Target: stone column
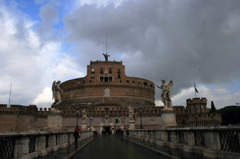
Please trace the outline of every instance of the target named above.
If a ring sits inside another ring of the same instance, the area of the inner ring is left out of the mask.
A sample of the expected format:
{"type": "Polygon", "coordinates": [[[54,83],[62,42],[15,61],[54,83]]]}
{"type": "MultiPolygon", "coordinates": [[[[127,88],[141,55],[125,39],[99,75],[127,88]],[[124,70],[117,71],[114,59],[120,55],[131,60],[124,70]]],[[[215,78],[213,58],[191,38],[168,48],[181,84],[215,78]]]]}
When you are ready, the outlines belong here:
{"type": "Polygon", "coordinates": [[[151,130],[150,133],[150,143],[155,143],[156,139],[155,141],[155,133],[156,131],[155,130],[151,130]]]}
{"type": "Polygon", "coordinates": [[[159,134],[160,137],[157,141],[156,139],[156,144],[160,146],[165,146],[167,142],[168,136],[167,135],[167,131],[163,130],[160,130],[160,136],[159,134]]]}
{"type": "Polygon", "coordinates": [[[191,131],[188,131],[184,132],[184,138],[186,136],[185,142],[186,140],[187,145],[183,146],[183,151],[186,152],[193,152],[193,148],[195,144],[194,133],[191,131]]]}
{"type": "Polygon", "coordinates": [[[59,145],[56,145],[57,140],[57,136],[56,138],[57,134],[52,134],[54,135],[50,135],[49,138],[49,146],[51,149],[51,151],[57,151],[59,149],[59,145]]]}
{"type": "Polygon", "coordinates": [[[44,135],[42,136],[38,136],[36,139],[35,150],[38,154],[38,156],[43,156],[47,155],[47,150],[45,149],[46,141],[46,136],[44,135]]]}
{"type": "Polygon", "coordinates": [[[220,140],[219,133],[217,132],[212,131],[208,132],[205,132],[204,135],[205,147],[208,149],[204,149],[203,152],[203,156],[210,158],[217,158],[218,156],[218,151],[221,150],[220,140]]]}
{"type": "Polygon", "coordinates": [[[15,158],[19,158],[25,156],[23,155],[28,155],[29,151],[29,145],[30,139],[27,137],[20,137],[22,138],[17,138],[15,141],[14,157],[15,158]]]}
{"type": "Polygon", "coordinates": [[[177,148],[177,136],[176,131],[172,131],[168,134],[172,136],[171,137],[170,148],[177,148]]]}

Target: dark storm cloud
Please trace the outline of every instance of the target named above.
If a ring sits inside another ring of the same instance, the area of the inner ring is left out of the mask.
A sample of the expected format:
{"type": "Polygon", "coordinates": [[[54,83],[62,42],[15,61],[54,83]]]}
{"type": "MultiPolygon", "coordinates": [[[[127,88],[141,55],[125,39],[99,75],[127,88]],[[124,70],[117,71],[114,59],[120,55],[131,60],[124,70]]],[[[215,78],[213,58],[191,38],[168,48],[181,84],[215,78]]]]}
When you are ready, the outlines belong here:
{"type": "Polygon", "coordinates": [[[194,82],[207,84],[218,83],[224,83],[235,79],[239,79],[240,75],[239,63],[240,55],[239,51],[240,49],[240,1],[236,0],[204,0],[200,1],[184,0],[180,1],[152,0],[130,0],[123,2],[119,7],[110,4],[109,6],[97,8],[93,6],[86,5],[65,16],[65,28],[68,34],[67,40],[80,44],[76,49],[80,54],[80,63],[88,64],[88,60],[96,60],[96,57],[100,57],[103,50],[99,50],[99,48],[104,48],[104,41],[107,36],[110,40],[112,52],[109,54],[113,54],[111,60],[115,57],[115,52],[121,52],[123,62],[126,67],[127,75],[141,77],[151,80],[156,84],[160,84],[161,79],[174,80],[174,94],[185,88],[192,86],[194,82]]]}

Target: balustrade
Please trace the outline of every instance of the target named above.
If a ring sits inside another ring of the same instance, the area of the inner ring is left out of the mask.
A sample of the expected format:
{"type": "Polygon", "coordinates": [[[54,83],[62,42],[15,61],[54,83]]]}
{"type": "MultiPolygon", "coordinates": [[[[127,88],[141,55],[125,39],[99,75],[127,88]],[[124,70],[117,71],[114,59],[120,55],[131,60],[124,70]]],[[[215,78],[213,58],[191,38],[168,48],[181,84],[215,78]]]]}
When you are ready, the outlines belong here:
{"type": "MultiPolygon", "coordinates": [[[[35,158],[35,157],[47,155],[48,152],[58,150],[59,148],[63,148],[71,144],[75,141],[73,136],[73,132],[28,132],[24,133],[22,132],[20,133],[0,134],[0,159],[19,158],[35,158]]],[[[80,140],[87,139],[92,139],[94,135],[92,131],[87,131],[85,132],[80,132],[80,136],[81,136],[80,140]]]]}
{"type": "Polygon", "coordinates": [[[183,151],[188,152],[202,153],[205,157],[212,158],[240,158],[240,127],[225,127],[199,128],[167,128],[155,130],[130,130],[130,139],[140,139],[144,136],[144,141],[148,143],[148,142],[155,143],[161,146],[168,146],[171,148],[181,148],[183,151]]]}

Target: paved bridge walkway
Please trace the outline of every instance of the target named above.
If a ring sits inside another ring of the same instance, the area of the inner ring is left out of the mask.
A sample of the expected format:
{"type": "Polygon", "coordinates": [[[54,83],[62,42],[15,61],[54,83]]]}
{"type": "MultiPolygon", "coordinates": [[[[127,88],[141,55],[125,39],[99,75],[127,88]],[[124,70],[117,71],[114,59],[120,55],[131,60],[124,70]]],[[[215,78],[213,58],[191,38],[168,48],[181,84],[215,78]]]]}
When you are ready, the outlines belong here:
{"type": "Polygon", "coordinates": [[[164,147],[156,146],[158,145],[148,143],[147,145],[141,141],[137,140],[132,140],[130,141],[126,139],[121,140],[120,136],[114,135],[99,135],[93,139],[90,143],[86,140],[85,142],[84,140],[79,143],[79,147],[80,151],[77,152],[74,144],[64,149],[60,149],[56,152],[52,152],[46,156],[37,158],[40,159],[70,159],[68,158],[77,159],[112,159],[110,158],[117,159],[173,159],[205,159],[202,155],[191,153],[185,153],[178,149],[171,149],[164,147]]]}
{"type": "Polygon", "coordinates": [[[99,135],[90,143],[85,147],[78,152],[72,159],[112,159],[110,158],[117,159],[154,159],[158,158],[164,159],[168,159],[168,157],[163,156],[150,150],[143,147],[135,144],[127,140],[121,140],[120,136],[114,135],[99,135]]]}

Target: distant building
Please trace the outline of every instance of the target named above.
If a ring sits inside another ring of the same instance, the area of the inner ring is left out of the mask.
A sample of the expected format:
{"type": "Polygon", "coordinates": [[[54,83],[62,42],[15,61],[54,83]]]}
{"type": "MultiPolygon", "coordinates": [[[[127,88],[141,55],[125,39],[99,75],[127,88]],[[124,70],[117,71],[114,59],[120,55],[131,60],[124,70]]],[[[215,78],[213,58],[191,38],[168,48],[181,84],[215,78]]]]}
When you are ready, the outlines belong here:
{"type": "Polygon", "coordinates": [[[137,108],[145,106],[151,107],[155,106],[155,97],[154,99],[155,91],[155,87],[154,83],[148,80],[140,78],[133,77],[129,77],[125,75],[125,67],[122,62],[110,61],[91,61],[87,68],[87,73],[86,77],[74,79],[63,82],[60,86],[64,92],[62,101],[59,107],[59,109],[71,108],[76,109],[94,107],[99,106],[103,106],[107,108],[109,106],[127,107],[130,106],[137,108]]]}
{"type": "MultiPolygon", "coordinates": [[[[142,124],[144,129],[153,129],[158,128],[161,123],[161,109],[164,108],[155,106],[155,87],[154,83],[146,79],[134,77],[129,77],[125,75],[125,67],[122,62],[112,61],[91,61],[87,68],[87,75],[82,78],[78,78],[66,81],[61,83],[60,87],[64,91],[62,101],[58,106],[58,109],[61,110],[62,122],[62,126],[66,129],[72,130],[75,128],[77,121],[76,122],[77,117],[81,118],[83,109],[86,109],[86,113],[87,117],[86,124],[88,128],[92,127],[101,133],[104,130],[110,130],[114,131],[121,128],[127,129],[129,126],[129,107],[134,108],[135,128],[140,128],[140,115],[142,118],[142,124]]],[[[45,109],[40,109],[39,112],[35,105],[25,106],[11,105],[11,107],[7,109],[7,105],[0,105],[0,131],[12,131],[33,130],[46,129],[49,110],[45,109]]],[[[209,113],[206,106],[207,102],[207,98],[194,98],[192,99],[187,99],[187,107],[181,106],[175,106],[173,107],[176,112],[176,119],[179,126],[215,126],[221,124],[221,117],[219,114],[209,113]]],[[[81,125],[81,121],[79,118],[79,125],[81,125]]]]}

